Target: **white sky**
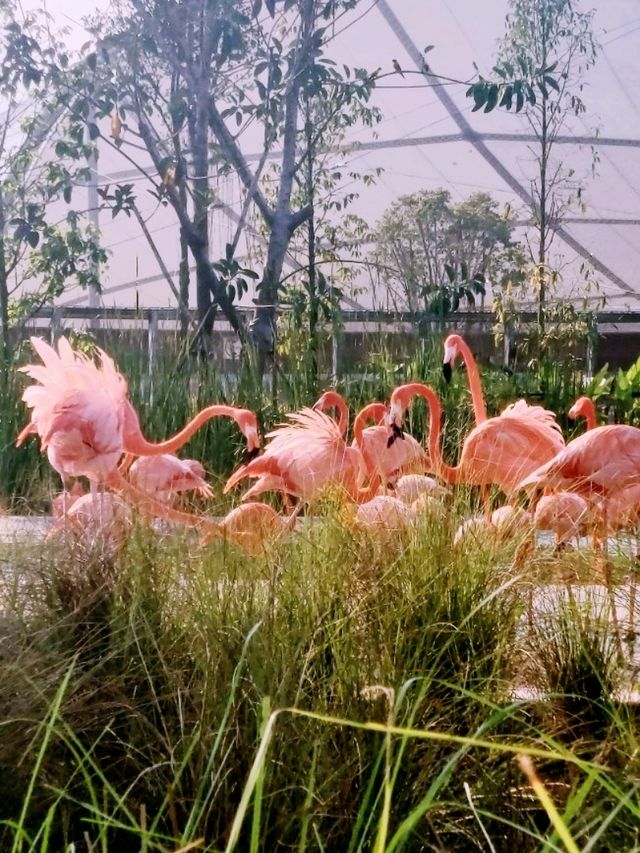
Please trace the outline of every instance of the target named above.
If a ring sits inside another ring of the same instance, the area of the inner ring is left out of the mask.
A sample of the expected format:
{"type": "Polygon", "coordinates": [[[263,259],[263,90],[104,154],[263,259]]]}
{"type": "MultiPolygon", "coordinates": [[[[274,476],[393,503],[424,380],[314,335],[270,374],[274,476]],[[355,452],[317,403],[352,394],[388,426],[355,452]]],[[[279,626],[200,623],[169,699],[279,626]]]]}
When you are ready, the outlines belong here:
{"type": "MultiPolygon", "coordinates": [[[[575,215],[583,219],[633,220],[633,224],[578,222],[567,226],[567,231],[612,272],[614,280],[600,274],[602,291],[610,297],[609,307],[640,309],[640,299],[626,290],[640,291],[640,281],[637,273],[640,250],[640,7],[639,0],[597,0],[582,6],[596,9],[596,33],[604,47],[584,95],[588,110],[585,120],[575,122],[574,133],[589,136],[598,128],[600,136],[636,140],[636,147],[601,146],[597,177],[586,184],[587,211],[575,215]]],[[[498,201],[522,207],[514,191],[469,141],[406,145],[412,139],[459,132],[453,117],[418,75],[385,78],[374,99],[384,112],[384,122],[374,130],[380,141],[402,140],[403,145],[380,150],[353,152],[347,160],[359,169],[385,168],[376,186],[360,189],[360,198],[353,209],[373,224],[392,201],[400,195],[423,189],[448,188],[457,201],[478,190],[489,191],[498,201]]],[[[385,0],[419,51],[434,43],[429,62],[435,72],[465,79],[473,74],[473,61],[489,75],[498,38],[503,34],[507,1],[502,0],[385,0]]],[[[133,222],[120,217],[113,222],[105,216],[101,222],[105,243],[113,253],[105,282],[104,304],[134,304],[136,297],[145,306],[173,305],[167,285],[159,280],[145,285],[137,280],[157,275],[157,266],[133,222]],[[129,288],[110,293],[108,289],[131,283],[129,288]]],[[[362,0],[350,19],[355,21],[332,44],[333,57],[352,65],[391,70],[391,60],[396,57],[405,68],[417,67],[382,13],[383,0],[362,0]]],[[[526,118],[495,110],[491,115],[469,113],[472,105],[464,96],[464,87],[446,87],[464,117],[477,133],[526,133],[526,118]]],[[[526,191],[531,177],[531,155],[525,142],[487,142],[487,148],[526,191]]],[[[143,205],[169,268],[176,269],[175,220],[167,210],[155,211],[151,197],[143,205]]],[[[78,17],[109,5],[67,0],[48,0],[48,9],[60,26],[73,26],[78,17]]],[[[590,147],[571,145],[563,149],[577,174],[589,175],[590,147]]],[[[215,213],[212,222],[212,243],[220,243],[220,255],[234,228],[223,213],[215,213]]],[[[99,161],[100,179],[105,184],[114,172],[129,168],[123,160],[106,153],[99,161]]],[[[564,275],[567,289],[574,282],[576,268],[574,251],[559,240],[555,247],[568,264],[564,275]]],[[[240,190],[234,178],[218,188],[224,201],[239,210],[240,190]]],[[[360,128],[349,136],[353,141],[371,142],[374,131],[360,128]]],[[[70,41],[77,47],[86,40],[86,35],[76,26],[70,41]]]]}

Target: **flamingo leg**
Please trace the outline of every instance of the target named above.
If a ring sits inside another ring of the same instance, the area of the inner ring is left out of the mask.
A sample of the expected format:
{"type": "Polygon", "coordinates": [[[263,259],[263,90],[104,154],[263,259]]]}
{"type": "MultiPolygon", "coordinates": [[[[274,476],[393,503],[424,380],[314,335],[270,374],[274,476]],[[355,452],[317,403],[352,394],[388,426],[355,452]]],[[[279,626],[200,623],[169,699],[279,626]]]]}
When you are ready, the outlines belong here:
{"type": "Polygon", "coordinates": [[[600,558],[602,563],[604,580],[607,589],[612,626],[613,625],[616,647],[619,659],[623,659],[623,653],[621,633],[617,613],[615,595],[611,570],[611,565],[609,561],[607,500],[605,496],[602,502],[602,511],[601,520],[602,528],[599,543],[601,550],[600,558]]]}

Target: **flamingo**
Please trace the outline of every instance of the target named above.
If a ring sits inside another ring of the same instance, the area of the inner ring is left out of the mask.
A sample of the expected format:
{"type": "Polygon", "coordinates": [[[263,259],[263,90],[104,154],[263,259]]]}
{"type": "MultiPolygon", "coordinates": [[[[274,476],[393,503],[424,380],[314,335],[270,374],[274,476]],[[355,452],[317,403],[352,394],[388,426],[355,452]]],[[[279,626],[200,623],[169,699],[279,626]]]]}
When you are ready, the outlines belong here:
{"type": "Polygon", "coordinates": [[[52,500],[51,513],[54,518],[59,518],[64,517],[73,504],[81,497],[85,496],[85,492],[79,480],[76,480],[69,490],[64,490],[52,500]]]}
{"type": "Polygon", "coordinates": [[[231,417],[237,424],[247,441],[247,461],[258,453],[260,447],[256,416],[250,410],[219,404],[206,407],[196,414],[182,430],[168,440],[155,443],[149,442],[142,433],[138,415],[127,396],[127,383],[109,356],[98,347],[99,365],[81,353],[74,352],[65,337],[59,339],[57,352],[41,338],[31,337],[31,343],[42,361],[42,365],[31,364],[19,369],[40,384],[30,385],[23,393],[23,400],[32,411],[30,422],[19,435],[15,446],[20,446],[29,435],[37,433],[53,467],[64,478],[70,476],[87,476],[91,479],[103,479],[107,471],[111,471],[123,452],[137,456],[173,453],[185,444],[202,425],[212,418],[231,417]],[[85,474],[83,458],[90,456],[92,476],[85,474]],[[96,469],[97,462],[89,445],[100,451],[100,471],[96,469]]]}
{"type": "MultiPolygon", "coordinates": [[[[555,491],[571,491],[583,496],[595,506],[600,535],[596,540],[597,551],[601,549],[603,540],[604,581],[608,589],[611,613],[619,652],[621,655],[621,642],[614,595],[611,586],[611,567],[607,558],[607,534],[610,528],[609,517],[609,506],[614,510],[618,502],[625,502],[624,490],[640,487],[640,429],[623,423],[596,427],[569,442],[565,449],[525,478],[520,484],[520,488],[527,489],[546,488],[555,491]]],[[[594,566],[598,567],[600,554],[594,566]]]]}
{"type": "Polygon", "coordinates": [[[432,498],[435,500],[446,497],[450,493],[448,489],[440,484],[436,479],[425,475],[415,474],[408,474],[400,477],[395,484],[394,489],[396,495],[407,504],[412,505],[418,501],[423,502],[423,499],[432,498]]]}
{"type": "Polygon", "coordinates": [[[454,535],[453,544],[455,548],[463,545],[470,536],[476,540],[490,538],[496,541],[503,541],[514,536],[517,531],[529,529],[532,523],[531,514],[520,507],[512,505],[506,505],[496,509],[488,516],[480,515],[474,516],[464,521],[458,528],[454,535]]]}
{"type": "Polygon", "coordinates": [[[592,399],[586,396],[580,396],[568,412],[568,417],[574,420],[580,417],[584,417],[586,421],[586,426],[587,430],[594,429],[597,425],[597,416],[595,404],[592,399]]]}
{"type": "Polygon", "coordinates": [[[538,530],[554,532],[556,544],[556,551],[560,550],[574,538],[580,535],[584,532],[590,517],[590,504],[584,497],[571,492],[563,491],[542,496],[536,506],[534,514],[534,527],[538,530]]]}
{"type": "Polygon", "coordinates": [[[384,533],[391,533],[404,529],[415,521],[416,515],[414,510],[397,497],[385,495],[378,495],[366,502],[358,505],[354,519],[355,526],[372,529],[384,533]]]}
{"type": "Polygon", "coordinates": [[[129,471],[129,481],[141,491],[153,496],[164,503],[169,503],[178,492],[194,490],[200,495],[209,498],[214,494],[204,478],[205,470],[199,461],[188,459],[182,460],[171,454],[164,454],[159,456],[140,457],[134,462],[129,471]]]}
{"type": "MultiPolygon", "coordinates": [[[[403,472],[429,470],[428,457],[421,445],[411,436],[405,433],[405,442],[388,447],[388,430],[382,425],[387,415],[387,408],[383,403],[375,402],[367,405],[358,414],[354,422],[354,439],[351,445],[359,448],[362,453],[369,477],[379,475],[383,483],[393,483],[403,472]],[[375,420],[376,426],[364,427],[368,420],[375,420]]],[[[346,435],[349,415],[347,404],[343,397],[335,391],[327,391],[318,399],[313,408],[320,411],[335,407],[338,415],[338,427],[343,435],[346,435]]]]}
{"type": "Polygon", "coordinates": [[[337,392],[332,390],[328,390],[322,394],[313,406],[313,410],[324,411],[328,409],[335,409],[338,417],[338,427],[342,435],[346,437],[349,420],[349,409],[344,397],[337,392]]]}
{"type": "MultiPolygon", "coordinates": [[[[29,435],[37,433],[51,464],[65,482],[71,477],[86,476],[89,480],[94,501],[104,508],[104,500],[97,501],[97,484],[107,485],[125,496],[148,514],[205,529],[216,525],[212,520],[172,510],[129,484],[116,468],[124,450],[134,450],[131,444],[125,445],[127,415],[126,382],[109,356],[99,349],[100,365],[81,354],[74,352],[66,339],[60,338],[57,352],[41,339],[31,338],[32,344],[43,361],[43,365],[29,365],[20,369],[37,382],[24,390],[23,399],[32,410],[30,422],[18,436],[17,446],[29,435]]],[[[163,444],[149,446],[155,452],[163,444]]]]}
{"type": "Polygon", "coordinates": [[[414,396],[422,396],[427,402],[430,410],[429,455],[437,475],[450,484],[463,483],[480,486],[495,484],[509,496],[516,492],[522,479],[537,468],[543,462],[552,458],[565,443],[552,416],[548,426],[539,429],[538,413],[534,417],[521,416],[522,407],[544,410],[539,407],[529,407],[522,401],[513,404],[498,417],[488,419],[476,426],[465,439],[458,466],[449,466],[443,459],[441,445],[441,418],[442,410],[439,398],[432,388],[421,383],[412,383],[396,388],[392,395],[388,418],[391,433],[390,440],[394,441],[403,434],[401,426],[404,413],[414,396]]]}
{"type": "MultiPolygon", "coordinates": [[[[563,448],[565,443],[554,413],[540,406],[531,406],[523,399],[509,405],[497,418],[488,419],[477,364],[469,347],[460,335],[452,334],[445,339],[443,369],[445,379],[449,381],[456,358],[460,355],[467,370],[477,428],[467,438],[475,441],[482,436],[482,451],[479,455],[480,464],[495,465],[498,478],[492,481],[498,484],[503,491],[511,493],[525,470],[531,471],[551,458],[563,448]],[[487,442],[487,437],[483,430],[485,424],[490,424],[491,442],[487,442]],[[485,454],[489,449],[492,454],[487,458],[485,454]],[[512,439],[515,445],[507,448],[512,439]],[[507,471],[505,465],[511,465],[511,470],[507,471]],[[520,427],[515,427],[515,421],[519,423],[520,427]],[[503,449],[507,455],[502,456],[503,449]],[[502,430],[504,435],[498,436],[502,430]]],[[[478,456],[479,449],[473,443],[474,456],[478,456]]]]}
{"type": "Polygon", "coordinates": [[[417,440],[408,434],[404,434],[404,441],[395,442],[388,446],[389,431],[382,423],[388,414],[388,408],[381,402],[367,404],[358,414],[354,422],[354,437],[353,446],[361,451],[369,477],[377,477],[385,484],[394,484],[403,473],[428,470],[430,466],[428,455],[417,440]],[[365,428],[365,423],[369,420],[377,421],[377,425],[365,428]]]}
{"type": "Polygon", "coordinates": [[[77,498],[71,506],[67,508],[66,516],[58,519],[47,533],[47,540],[70,532],[75,540],[91,544],[98,538],[113,552],[117,551],[124,541],[126,534],[132,523],[131,508],[119,495],[109,493],[102,496],[100,504],[96,504],[92,494],[85,494],[77,498]]]}
{"type": "Polygon", "coordinates": [[[212,539],[217,538],[229,539],[251,556],[256,556],[264,551],[266,546],[294,527],[297,516],[297,510],[286,519],[281,516],[270,506],[261,502],[248,502],[237,506],[227,514],[217,529],[214,529],[203,536],[202,544],[208,544],[212,539]]]}
{"type": "Polygon", "coordinates": [[[247,477],[259,478],[257,483],[244,494],[242,500],[246,501],[265,491],[278,490],[299,498],[301,502],[311,502],[326,486],[335,485],[343,488],[350,497],[358,502],[363,502],[373,497],[378,487],[379,478],[374,477],[367,488],[359,488],[365,476],[365,463],[359,448],[347,446],[336,422],[320,411],[304,408],[299,412],[288,415],[290,423],[277,427],[266,436],[270,440],[263,454],[233,474],[227,482],[224,489],[225,493],[247,477]]]}

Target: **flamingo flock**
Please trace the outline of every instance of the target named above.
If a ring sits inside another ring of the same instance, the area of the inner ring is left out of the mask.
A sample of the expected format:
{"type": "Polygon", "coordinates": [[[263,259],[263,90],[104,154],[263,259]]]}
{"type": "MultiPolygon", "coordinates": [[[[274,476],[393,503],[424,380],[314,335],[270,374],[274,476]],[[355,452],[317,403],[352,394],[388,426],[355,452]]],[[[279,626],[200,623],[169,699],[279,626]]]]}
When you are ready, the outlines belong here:
{"type": "Polygon", "coordinates": [[[30,339],[41,362],[20,368],[33,381],[22,394],[31,418],[16,440],[19,447],[29,436],[37,436],[50,463],[62,479],[63,493],[55,499],[53,535],[74,525],[85,530],[100,524],[119,536],[132,522],[134,512],[197,529],[202,544],[222,537],[253,555],[293,528],[299,512],[329,490],[354,508],[349,516],[354,527],[375,530],[383,536],[411,525],[424,512],[444,512],[453,485],[479,487],[485,504],[484,515],[467,520],[455,536],[458,545],[483,528],[502,538],[526,527],[554,532],[558,549],[578,535],[591,532],[597,548],[611,531],[640,524],[640,429],[626,425],[597,426],[594,403],[586,397],[577,401],[568,415],[586,418],[587,432],[566,443],[554,412],[518,399],[496,417],[488,417],[477,364],[466,342],[454,333],[444,343],[443,374],[448,381],[459,357],[465,365],[476,423],[464,440],[457,465],[447,463],[442,450],[442,404],[434,388],[416,382],[398,386],[387,403],[371,402],[356,415],[350,441],[348,404],[335,390],[325,392],[313,406],[287,415],[287,422],[268,432],[262,451],[255,413],[232,405],[207,405],[174,436],[154,443],[143,435],[138,414],[128,396],[127,382],[109,356],[100,349],[96,361],[74,350],[63,336],[55,349],[40,338],[30,339]],[[175,455],[211,418],[232,418],[246,441],[245,458],[223,487],[225,493],[245,486],[237,507],[221,520],[205,514],[186,511],[177,506],[179,495],[192,490],[205,500],[214,496],[201,463],[175,455]],[[430,411],[427,448],[404,430],[404,417],[415,398],[422,398],[430,411]],[[257,499],[266,493],[280,495],[286,515],[257,499]],[[507,503],[496,510],[491,507],[490,487],[503,493],[507,503]],[[81,477],[89,482],[89,495],[80,485],[81,477]]]}

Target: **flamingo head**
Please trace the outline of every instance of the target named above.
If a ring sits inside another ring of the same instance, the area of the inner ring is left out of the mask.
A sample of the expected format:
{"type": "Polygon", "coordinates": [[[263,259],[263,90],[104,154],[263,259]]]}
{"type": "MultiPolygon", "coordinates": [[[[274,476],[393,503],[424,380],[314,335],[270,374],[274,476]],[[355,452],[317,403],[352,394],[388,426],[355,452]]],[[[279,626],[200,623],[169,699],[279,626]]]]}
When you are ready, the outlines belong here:
{"type": "Polygon", "coordinates": [[[444,353],[442,369],[444,378],[447,383],[450,382],[452,375],[452,371],[455,361],[459,354],[459,350],[460,336],[453,334],[447,337],[444,344],[444,353]]]}
{"type": "Polygon", "coordinates": [[[583,396],[577,400],[568,412],[568,417],[573,420],[583,417],[587,417],[587,415],[593,408],[593,402],[589,397],[583,396]]]}
{"type": "Polygon", "coordinates": [[[260,441],[258,433],[257,419],[254,413],[249,410],[243,410],[238,417],[237,422],[240,429],[245,438],[247,445],[246,449],[243,455],[243,465],[249,462],[260,452],[260,441]]]}
{"type": "Polygon", "coordinates": [[[337,392],[330,390],[323,393],[313,406],[313,409],[319,411],[324,411],[325,409],[337,407],[343,402],[342,398],[337,392]]]}
{"type": "Polygon", "coordinates": [[[386,420],[389,431],[389,436],[387,442],[388,449],[394,444],[397,439],[404,439],[404,432],[402,428],[402,423],[404,414],[408,401],[404,399],[403,388],[395,390],[392,395],[389,409],[386,420]]]}

